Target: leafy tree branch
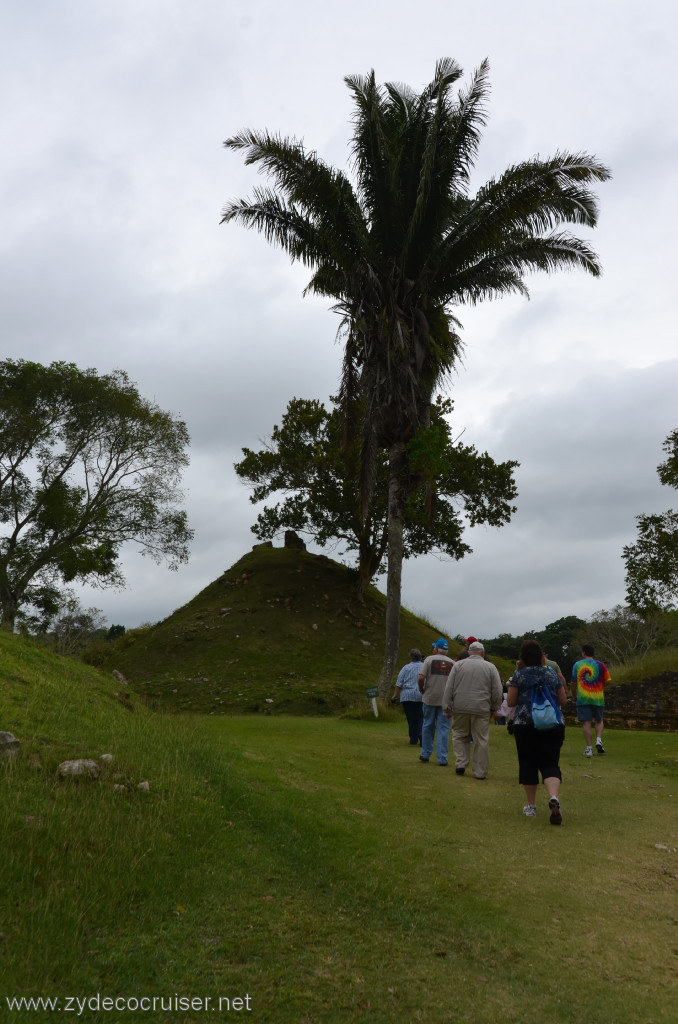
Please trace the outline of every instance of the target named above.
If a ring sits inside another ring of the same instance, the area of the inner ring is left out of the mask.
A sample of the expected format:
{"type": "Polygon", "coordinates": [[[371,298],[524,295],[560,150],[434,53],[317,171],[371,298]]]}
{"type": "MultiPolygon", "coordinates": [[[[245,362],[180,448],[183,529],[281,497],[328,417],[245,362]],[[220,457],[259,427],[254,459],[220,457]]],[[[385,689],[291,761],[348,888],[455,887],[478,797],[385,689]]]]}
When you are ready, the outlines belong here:
{"type": "MultiPolygon", "coordinates": [[[[634,610],[647,612],[659,609],[669,610],[675,608],[678,600],[678,513],[670,509],[662,514],[636,516],[638,535],[636,544],[624,546],[623,557],[626,567],[626,582],[628,603],[634,610]]],[[[678,490],[678,430],[674,430],[665,440],[662,446],[668,458],[658,466],[657,471],[661,482],[678,490]]]]}
{"type": "MultiPolygon", "coordinates": [[[[377,453],[376,482],[366,516],[362,516],[356,483],[360,453],[358,441],[347,449],[343,443],[344,419],[336,403],[329,412],[318,400],[291,399],[280,425],[275,425],[270,438],[259,451],[243,449],[244,458],[235,465],[236,472],[252,489],[250,500],[255,504],[280,495],[277,504],[263,507],[252,530],[262,540],[269,540],[285,528],[307,533],[322,547],[342,543],[357,562],[360,594],[382,569],[387,546],[388,458],[384,450],[377,453]]],[[[500,526],[508,522],[516,507],[511,504],[517,493],[513,474],[517,462],[496,463],[488,454],[453,440],[448,418],[453,404],[441,400],[432,408],[431,425],[415,434],[409,447],[411,475],[407,484],[404,520],[403,558],[437,551],[458,560],[471,550],[462,538],[465,523],[500,526]]]]}
{"type": "Polygon", "coordinates": [[[180,477],[189,460],[186,451],[189,441],[185,424],[141,397],[125,373],[118,370],[104,376],[60,361],[44,366],[23,360],[0,362],[0,605],[2,612],[0,628],[12,630],[21,605],[52,600],[59,582],[81,581],[103,586],[121,586],[125,581],[117,562],[122,543],[133,542],[158,562],[165,560],[172,569],[188,558],[188,545],[193,535],[181,508],[180,477]]]}

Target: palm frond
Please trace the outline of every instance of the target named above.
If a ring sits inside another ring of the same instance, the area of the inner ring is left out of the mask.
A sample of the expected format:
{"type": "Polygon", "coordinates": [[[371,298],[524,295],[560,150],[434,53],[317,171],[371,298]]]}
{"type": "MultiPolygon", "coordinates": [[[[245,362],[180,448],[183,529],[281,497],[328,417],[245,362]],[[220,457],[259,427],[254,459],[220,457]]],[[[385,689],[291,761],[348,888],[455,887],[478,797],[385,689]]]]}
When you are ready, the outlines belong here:
{"type": "Polygon", "coordinates": [[[475,305],[480,302],[511,294],[518,294],[529,298],[529,292],[523,281],[524,268],[516,269],[508,258],[504,261],[490,255],[477,263],[457,272],[448,282],[445,290],[446,302],[463,305],[475,305]]]}
{"type": "MultiPolygon", "coordinates": [[[[501,256],[504,252],[545,235],[564,223],[573,223],[593,227],[597,221],[598,209],[596,196],[584,185],[592,181],[607,181],[610,171],[589,155],[558,153],[550,160],[534,160],[509,168],[498,180],[489,182],[472,198],[457,196],[449,201],[449,232],[435,245],[429,246],[423,274],[432,284],[433,293],[439,295],[445,292],[445,281],[452,281],[457,274],[495,254],[501,256]]],[[[572,235],[553,236],[569,240],[562,262],[576,263],[596,276],[601,270],[593,249],[582,243],[575,245],[572,235]]],[[[542,269],[551,270],[557,265],[547,260],[542,269]]]]}
{"type": "Polygon", "coordinates": [[[236,221],[249,228],[256,228],[270,242],[278,245],[288,253],[293,261],[299,261],[308,266],[323,264],[339,265],[353,252],[352,239],[342,239],[340,234],[334,230],[334,225],[317,224],[292,205],[287,204],[279,194],[266,189],[255,189],[251,200],[245,199],[233,201],[223,209],[221,223],[236,221]]]}
{"type": "Polygon", "coordinates": [[[410,202],[411,213],[401,257],[413,279],[419,276],[431,252],[431,245],[449,229],[450,198],[465,192],[476,156],[482,128],[486,121],[485,99],[488,89],[487,80],[489,65],[485,60],[474,74],[468,90],[461,93],[454,104],[449,97],[449,87],[432,90],[432,101],[425,107],[422,97],[416,114],[422,127],[416,141],[408,140],[412,167],[416,176],[416,194],[410,202]]]}
{"type": "Polygon", "coordinates": [[[427,88],[423,90],[422,96],[426,95],[429,99],[435,99],[437,94],[441,90],[445,90],[463,75],[463,70],[459,64],[452,58],[441,58],[436,63],[433,79],[427,88]]]}
{"type": "Polygon", "coordinates": [[[389,82],[384,84],[384,89],[389,98],[390,104],[395,108],[399,108],[404,113],[408,114],[418,101],[418,94],[410,87],[406,84],[402,83],[391,83],[389,82]]]}
{"type": "Polygon", "coordinates": [[[597,198],[585,185],[607,181],[611,175],[609,169],[588,154],[557,153],[547,161],[537,159],[509,167],[498,180],[492,180],[477,192],[474,203],[484,220],[491,220],[501,230],[510,229],[516,224],[529,227],[533,232],[543,232],[563,223],[572,223],[593,227],[597,224],[598,210],[597,198]]]}
{"type": "MultiPolygon", "coordinates": [[[[397,197],[393,192],[398,183],[393,171],[398,155],[396,134],[393,130],[392,117],[395,106],[377,85],[373,70],[368,77],[349,77],[344,80],[353,93],[356,108],[353,117],[353,132],[351,146],[352,163],[358,180],[358,198],[372,238],[372,249],[384,252],[392,251],[398,230],[397,197]]],[[[407,108],[407,96],[401,96],[397,104],[402,117],[407,108]]]]}
{"type": "Polygon", "coordinates": [[[487,112],[485,101],[489,91],[489,62],[486,58],[474,72],[468,89],[460,92],[456,106],[449,111],[449,127],[446,134],[445,154],[448,178],[451,186],[457,191],[460,183],[467,185],[474,165],[481,138],[481,129],[487,124],[487,112]]]}
{"type": "MultiPolygon", "coordinates": [[[[558,232],[543,238],[526,235],[523,239],[507,240],[501,251],[489,252],[478,259],[461,268],[456,267],[447,279],[445,290],[445,302],[464,304],[475,304],[480,301],[511,293],[517,293],[529,298],[529,292],[523,280],[525,274],[538,271],[551,272],[561,269],[582,269],[594,276],[600,276],[601,266],[596,253],[586,242],[567,232],[558,232]]],[[[445,275],[441,267],[441,282],[445,275]]]]}
{"type": "Polygon", "coordinates": [[[318,222],[323,221],[349,244],[355,247],[361,244],[357,237],[364,234],[364,222],[361,209],[350,182],[342,172],[328,166],[313,152],[307,152],[301,143],[274,135],[245,131],[223,143],[230,148],[247,150],[246,163],[257,165],[262,172],[269,175],[286,201],[318,222]]]}

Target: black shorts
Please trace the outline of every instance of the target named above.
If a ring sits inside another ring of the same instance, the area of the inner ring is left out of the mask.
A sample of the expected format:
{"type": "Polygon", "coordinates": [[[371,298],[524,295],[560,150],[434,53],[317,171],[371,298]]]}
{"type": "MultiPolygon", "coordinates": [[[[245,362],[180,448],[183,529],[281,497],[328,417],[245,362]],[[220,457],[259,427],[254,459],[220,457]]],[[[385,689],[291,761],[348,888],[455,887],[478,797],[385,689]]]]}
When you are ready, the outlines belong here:
{"type": "Polygon", "coordinates": [[[548,730],[537,730],[531,725],[514,726],[514,733],[519,764],[519,784],[526,786],[539,785],[539,772],[543,778],[562,778],[559,766],[559,757],[565,734],[564,725],[548,730]]]}

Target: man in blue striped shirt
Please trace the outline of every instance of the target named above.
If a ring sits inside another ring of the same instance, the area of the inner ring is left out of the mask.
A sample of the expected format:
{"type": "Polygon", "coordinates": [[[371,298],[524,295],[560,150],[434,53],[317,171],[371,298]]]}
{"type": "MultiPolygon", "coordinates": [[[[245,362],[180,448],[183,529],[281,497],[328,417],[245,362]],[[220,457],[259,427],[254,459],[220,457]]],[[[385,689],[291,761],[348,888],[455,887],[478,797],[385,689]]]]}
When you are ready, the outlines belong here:
{"type": "Polygon", "coordinates": [[[422,718],[422,695],[419,689],[418,679],[422,664],[422,655],[418,649],[411,649],[410,654],[411,661],[400,670],[395,684],[394,703],[399,698],[408,723],[410,745],[421,744],[422,718]]]}

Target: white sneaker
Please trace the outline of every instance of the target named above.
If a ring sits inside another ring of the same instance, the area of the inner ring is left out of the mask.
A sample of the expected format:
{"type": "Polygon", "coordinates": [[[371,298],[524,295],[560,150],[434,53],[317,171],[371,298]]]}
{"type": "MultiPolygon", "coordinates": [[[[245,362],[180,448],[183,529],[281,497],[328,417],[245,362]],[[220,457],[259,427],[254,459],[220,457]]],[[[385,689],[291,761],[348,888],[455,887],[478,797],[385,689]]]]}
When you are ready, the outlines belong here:
{"type": "Polygon", "coordinates": [[[587,746],[584,752],[584,756],[588,757],[592,757],[593,755],[593,751],[592,746],[587,746]]]}
{"type": "Polygon", "coordinates": [[[528,804],[523,807],[522,813],[527,817],[531,818],[536,817],[537,813],[537,809],[536,805],[530,805],[528,804]]]}

